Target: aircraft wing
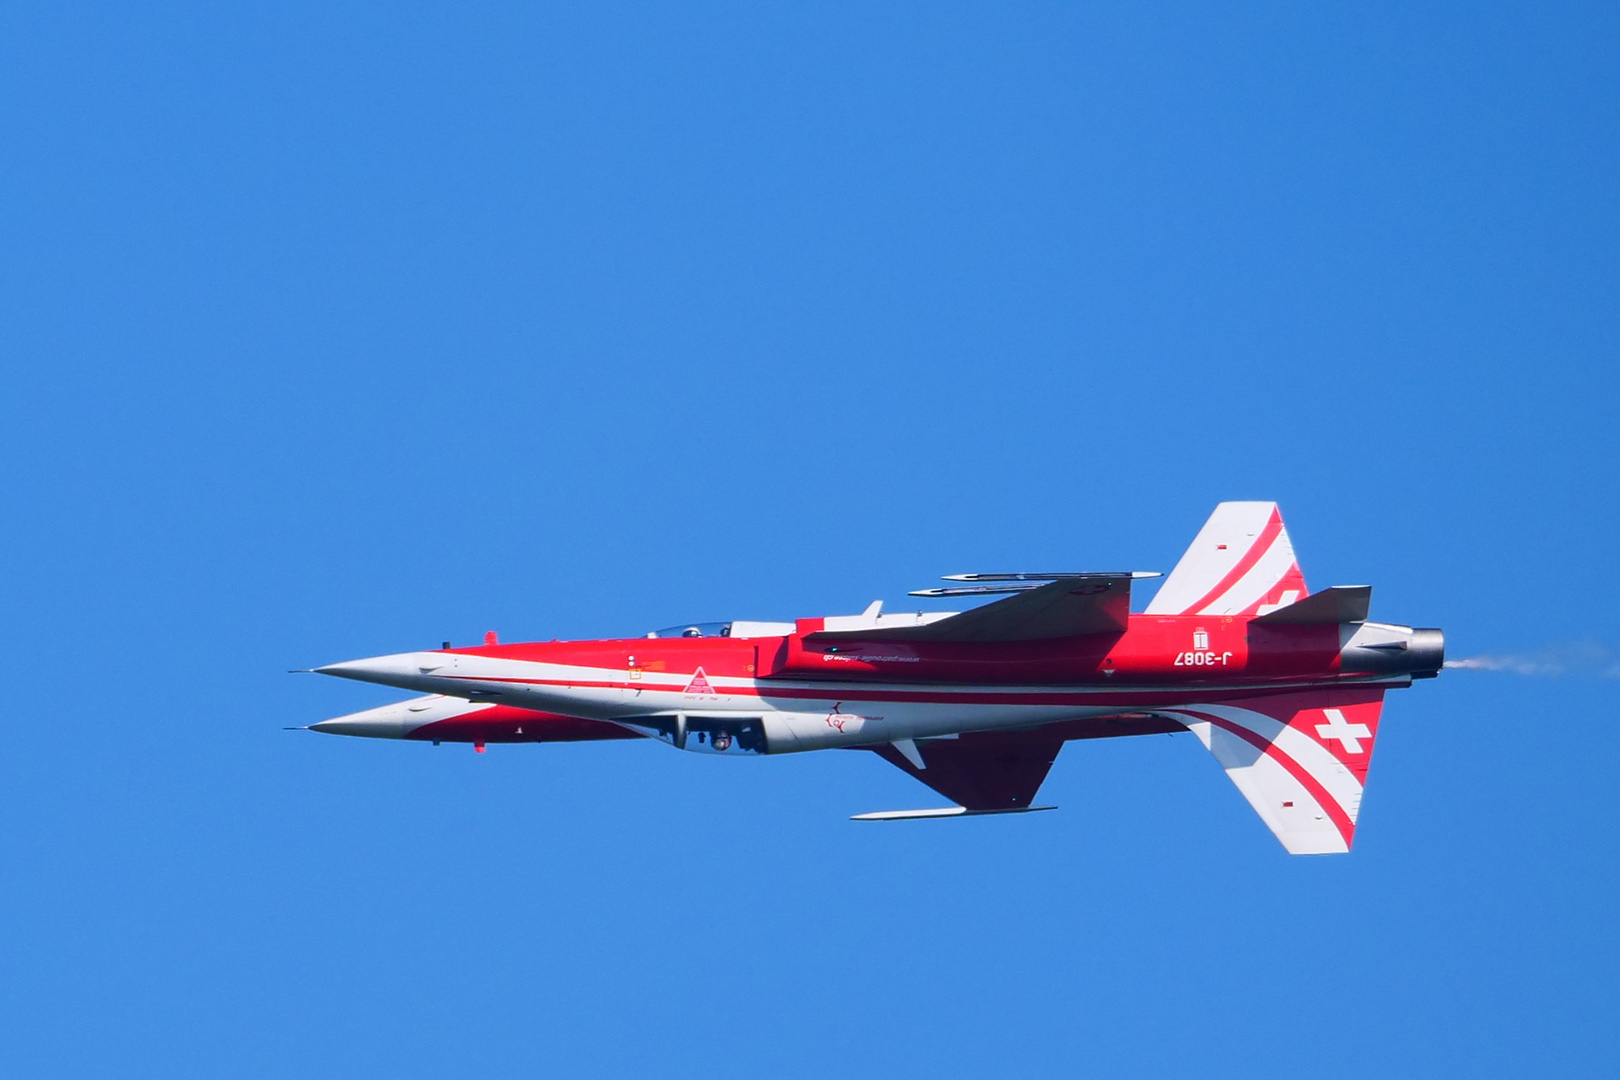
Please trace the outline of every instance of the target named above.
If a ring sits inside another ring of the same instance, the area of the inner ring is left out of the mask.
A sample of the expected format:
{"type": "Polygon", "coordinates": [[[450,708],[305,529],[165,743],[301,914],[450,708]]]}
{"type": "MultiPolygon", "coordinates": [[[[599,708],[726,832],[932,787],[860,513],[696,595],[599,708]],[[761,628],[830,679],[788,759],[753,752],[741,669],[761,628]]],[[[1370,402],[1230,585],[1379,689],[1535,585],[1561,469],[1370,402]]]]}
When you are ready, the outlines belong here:
{"type": "Polygon", "coordinates": [[[1065,577],[968,611],[919,626],[863,630],[822,631],[810,636],[817,640],[842,637],[851,639],[959,642],[1025,641],[1125,631],[1129,614],[1132,575],[1126,574],[1088,574],[1065,577]]]}
{"type": "Polygon", "coordinates": [[[906,748],[923,762],[921,769],[901,748],[889,744],[870,749],[969,812],[1028,810],[1064,742],[1060,732],[1037,729],[1024,731],[965,733],[953,739],[922,740],[906,748]]]}

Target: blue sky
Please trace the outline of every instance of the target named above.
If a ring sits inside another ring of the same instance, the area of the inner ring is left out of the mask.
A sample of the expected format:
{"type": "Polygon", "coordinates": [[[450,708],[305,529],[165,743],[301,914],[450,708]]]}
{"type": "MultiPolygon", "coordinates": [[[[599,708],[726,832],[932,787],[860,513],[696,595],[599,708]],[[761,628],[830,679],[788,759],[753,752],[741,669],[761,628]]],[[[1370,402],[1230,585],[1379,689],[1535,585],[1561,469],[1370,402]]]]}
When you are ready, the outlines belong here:
{"type": "Polygon", "coordinates": [[[1616,1066],[1616,687],[1597,666],[1561,679],[1463,671],[1391,696],[1353,856],[1290,860],[1189,735],[1069,746],[1042,792],[1061,811],[1024,819],[861,827],[846,815],[937,801],[894,768],[845,752],[734,763],[640,745],[436,749],[282,731],[392,697],[286,669],[457,640],[609,636],[687,620],[848,613],[961,570],[1168,568],[1219,499],[1279,499],[1311,584],[1374,583],[1376,618],[1445,627],[1454,655],[1620,643],[1615,567],[1618,17],[1609,4],[1272,6],[890,5],[104,5],[11,5],[0,18],[1,607],[12,680],[0,769],[0,1054],[9,1076],[1259,1076],[1610,1075],[1616,1066]]]}

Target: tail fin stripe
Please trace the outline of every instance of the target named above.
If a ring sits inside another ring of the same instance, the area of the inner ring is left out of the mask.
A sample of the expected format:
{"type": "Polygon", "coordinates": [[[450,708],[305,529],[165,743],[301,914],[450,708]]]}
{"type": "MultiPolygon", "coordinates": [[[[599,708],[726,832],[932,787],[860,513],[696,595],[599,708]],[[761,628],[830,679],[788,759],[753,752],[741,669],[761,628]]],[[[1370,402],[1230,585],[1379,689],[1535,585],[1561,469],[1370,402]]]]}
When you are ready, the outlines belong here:
{"type": "Polygon", "coordinates": [[[1254,615],[1295,601],[1308,592],[1277,503],[1261,501],[1231,501],[1219,503],[1146,608],[1147,615],[1254,615]]]}
{"type": "Polygon", "coordinates": [[[1258,734],[1240,725],[1208,713],[1186,710],[1186,714],[1214,725],[1246,741],[1283,766],[1323,809],[1348,847],[1353,836],[1354,824],[1340,804],[1315,777],[1295,760],[1258,734]]]}
{"type": "Polygon", "coordinates": [[[1197,613],[1214,615],[1246,613],[1257,607],[1273,589],[1281,585],[1295,563],[1295,557],[1291,543],[1285,533],[1280,532],[1249,572],[1216,600],[1197,613]]]}
{"type": "Polygon", "coordinates": [[[1274,509],[1265,527],[1249,549],[1232,569],[1225,575],[1202,598],[1182,609],[1187,613],[1202,613],[1204,608],[1213,603],[1240,582],[1271,548],[1277,536],[1283,529],[1283,523],[1279,512],[1274,509]]]}

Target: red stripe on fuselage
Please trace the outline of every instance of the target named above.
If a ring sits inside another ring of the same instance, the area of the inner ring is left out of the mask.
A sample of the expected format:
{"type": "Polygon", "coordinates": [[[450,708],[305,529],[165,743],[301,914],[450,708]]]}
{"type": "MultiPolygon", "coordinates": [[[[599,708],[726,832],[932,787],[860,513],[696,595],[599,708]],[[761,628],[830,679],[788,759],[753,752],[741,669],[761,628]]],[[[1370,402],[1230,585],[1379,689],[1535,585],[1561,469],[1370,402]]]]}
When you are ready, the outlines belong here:
{"type": "Polygon", "coordinates": [[[407,732],[403,737],[408,740],[441,742],[573,742],[643,738],[644,736],[613,723],[522,709],[514,706],[497,706],[496,708],[431,722],[407,732]]]}

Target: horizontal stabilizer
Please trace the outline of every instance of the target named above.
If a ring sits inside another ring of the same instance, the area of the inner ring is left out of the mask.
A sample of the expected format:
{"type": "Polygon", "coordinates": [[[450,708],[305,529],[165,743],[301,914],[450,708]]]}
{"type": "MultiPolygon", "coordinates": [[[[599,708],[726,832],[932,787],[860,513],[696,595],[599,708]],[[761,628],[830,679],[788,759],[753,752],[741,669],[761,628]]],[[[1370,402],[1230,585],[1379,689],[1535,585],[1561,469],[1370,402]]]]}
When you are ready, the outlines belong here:
{"type": "Polygon", "coordinates": [[[1055,805],[1032,806],[983,810],[971,810],[963,806],[909,810],[875,812],[853,815],[850,820],[861,821],[881,821],[908,820],[1001,814],[1036,812],[1058,809],[1055,805]]]}
{"type": "Polygon", "coordinates": [[[1281,625],[1313,625],[1364,622],[1369,616],[1371,586],[1333,586],[1322,591],[1258,616],[1253,621],[1260,624],[1281,625]]]}

